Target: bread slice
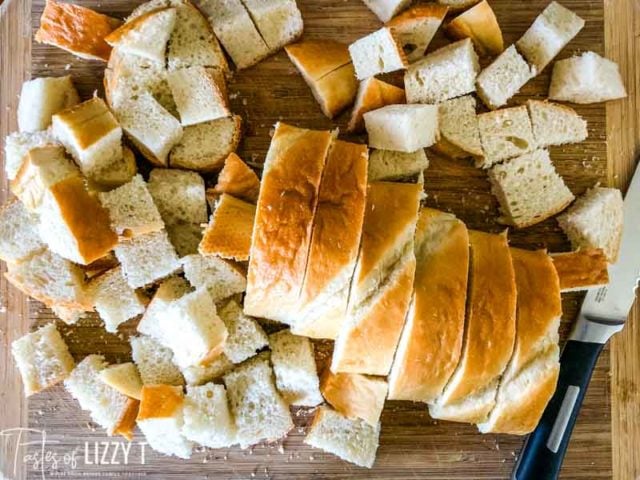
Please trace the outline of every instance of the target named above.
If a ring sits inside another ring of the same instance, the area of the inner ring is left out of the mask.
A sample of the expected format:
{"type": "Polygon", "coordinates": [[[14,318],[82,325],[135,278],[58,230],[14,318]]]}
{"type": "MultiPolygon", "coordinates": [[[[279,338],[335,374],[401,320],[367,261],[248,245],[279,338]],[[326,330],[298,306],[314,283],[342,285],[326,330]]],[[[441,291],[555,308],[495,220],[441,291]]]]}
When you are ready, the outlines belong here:
{"type": "Polygon", "coordinates": [[[608,269],[608,263],[607,258],[602,249],[582,249],[576,251],[564,253],[555,253],[551,255],[555,267],[559,277],[561,293],[568,292],[585,290],[606,285],[609,283],[608,269]]]}
{"type": "Polygon", "coordinates": [[[130,440],[132,439],[136,413],[139,405],[138,401],[130,398],[103,382],[100,378],[100,372],[109,366],[102,355],[93,354],[84,358],[74,369],[64,383],[71,396],[79,402],[81,409],[89,411],[93,421],[107,430],[108,435],[120,434],[130,440]]]}
{"type": "Polygon", "coordinates": [[[538,72],[542,71],[580,31],[585,26],[585,21],[573,12],[555,1],[552,1],[535,20],[531,26],[517,42],[518,49],[524,56],[530,64],[535,66],[538,72]]]}
{"type": "Polygon", "coordinates": [[[169,225],[175,225],[179,223],[189,223],[198,224],[207,222],[207,208],[205,196],[205,187],[204,180],[198,173],[172,169],[165,169],[155,168],[150,173],[147,188],[164,222],[169,225]]]}
{"type": "Polygon", "coordinates": [[[371,150],[368,169],[368,182],[381,181],[396,181],[416,178],[430,165],[424,149],[419,149],[414,152],[408,153],[400,152],[389,150],[371,150]]]}
{"type": "Polygon", "coordinates": [[[287,329],[270,335],[269,344],[271,351],[271,359],[276,379],[276,386],[286,403],[293,405],[314,407],[324,402],[319,389],[319,380],[316,365],[313,346],[308,338],[294,335],[287,329]]]}
{"type": "Polygon", "coordinates": [[[372,468],[375,460],[379,440],[380,428],[380,423],[373,427],[361,419],[352,420],[325,406],[321,406],[317,410],[309,431],[303,442],[309,445],[330,452],[344,460],[365,468],[372,468]]]}
{"type": "Polygon", "coordinates": [[[189,283],[183,278],[178,276],[174,276],[162,281],[152,298],[137,326],[137,331],[161,341],[163,340],[159,327],[160,318],[172,302],[180,298],[191,291],[189,283]]]}
{"type": "Polygon", "coordinates": [[[223,168],[219,173],[216,183],[212,190],[212,194],[219,195],[225,193],[248,202],[257,203],[260,187],[260,181],[255,172],[234,153],[232,151],[225,160],[223,168]]]}
{"type": "Polygon", "coordinates": [[[54,0],[48,0],[40,19],[40,25],[35,35],[35,41],[56,46],[81,58],[91,60],[108,61],[111,48],[104,40],[107,35],[120,26],[122,22],[117,19],[98,13],[88,8],[75,4],[58,2],[54,0]]]}
{"type": "Polygon", "coordinates": [[[457,16],[446,25],[445,29],[448,35],[455,39],[470,38],[473,42],[478,53],[482,56],[497,56],[503,52],[504,48],[504,44],[502,32],[493,10],[487,0],[482,0],[473,7],[457,16]]]}
{"type": "Polygon", "coordinates": [[[534,136],[531,122],[526,106],[521,106],[503,109],[478,115],[478,126],[482,145],[485,156],[476,160],[476,167],[488,168],[495,164],[507,159],[517,157],[532,151],[537,147],[534,136]]]}
{"type": "Polygon", "coordinates": [[[500,203],[502,215],[498,221],[520,228],[534,225],[564,210],[575,198],[562,178],[556,171],[547,150],[537,150],[533,152],[507,161],[502,164],[496,165],[489,171],[489,176],[492,186],[492,191],[500,203]]]}
{"type": "Polygon", "coordinates": [[[236,429],[234,420],[229,410],[225,386],[208,383],[204,386],[188,386],[183,408],[184,422],[181,433],[189,440],[208,448],[220,448],[229,447],[236,443],[236,429]]]}
{"type": "Polygon", "coordinates": [[[301,13],[298,8],[295,0],[241,0],[249,13],[261,36],[272,53],[295,40],[302,35],[303,29],[303,21],[301,13]]]}
{"type": "Polygon", "coordinates": [[[88,180],[88,185],[90,190],[101,191],[107,191],[121,186],[131,181],[138,171],[135,155],[131,149],[127,147],[123,147],[123,156],[119,159],[113,161],[107,164],[103,167],[90,172],[88,180]]]}
{"type": "Polygon", "coordinates": [[[371,77],[360,82],[356,98],[347,129],[350,132],[357,133],[363,131],[365,127],[364,120],[364,114],[370,111],[379,109],[387,105],[398,104],[404,104],[406,100],[403,89],[389,84],[379,80],[374,77],[371,77]]]}
{"type": "Polygon", "coordinates": [[[139,400],[141,399],[142,382],[135,364],[130,362],[119,364],[111,365],[99,372],[99,376],[102,381],[126,396],[139,400]]]}
{"type": "Polygon", "coordinates": [[[184,384],[184,380],[180,370],[177,365],[173,362],[173,353],[169,348],[165,347],[155,339],[149,336],[143,335],[130,337],[130,341],[132,352],[132,357],[138,369],[143,384],[148,385],[160,384],[180,386],[184,384]]]}
{"type": "Polygon", "coordinates": [[[366,6],[375,13],[378,18],[383,22],[387,22],[408,6],[412,2],[409,0],[363,0],[366,6]]]}
{"type": "Polygon", "coordinates": [[[389,400],[407,400],[430,403],[434,401],[442,392],[454,371],[460,358],[464,331],[469,264],[469,237],[465,224],[450,214],[423,207],[419,214],[415,237],[416,270],[413,295],[406,322],[388,379],[389,385],[389,400]]]}
{"type": "Polygon", "coordinates": [[[234,265],[220,258],[213,256],[204,256],[197,254],[184,257],[180,260],[184,270],[185,276],[194,288],[207,288],[214,302],[218,302],[236,294],[244,292],[246,288],[246,279],[242,272],[234,265]]]}
{"type": "Polygon", "coordinates": [[[434,150],[453,158],[463,158],[471,156],[480,160],[484,154],[481,142],[476,111],[476,99],[470,95],[461,97],[448,100],[438,105],[438,117],[440,137],[434,146],[434,150]]]}
{"type": "Polygon", "coordinates": [[[570,240],[574,249],[585,248],[602,248],[610,263],[615,263],[618,259],[623,227],[623,199],[620,190],[613,188],[594,187],[581,196],[567,212],[558,218],[558,223],[570,240]]]}
{"type": "Polygon", "coordinates": [[[60,111],[77,104],[80,100],[70,75],[60,77],[42,77],[33,79],[23,83],[20,95],[20,99],[17,110],[17,119],[20,132],[35,132],[47,129],[51,124],[52,116],[60,111]]]}
{"type": "Polygon", "coordinates": [[[189,385],[203,385],[210,382],[220,380],[222,376],[229,372],[234,368],[234,364],[222,353],[206,365],[194,365],[181,369],[181,372],[188,386],[189,385]]]}
{"type": "Polygon", "coordinates": [[[575,110],[567,106],[544,101],[532,100],[531,98],[527,103],[535,140],[538,146],[543,147],[553,145],[560,145],[583,142],[588,136],[587,123],[575,110]]]}
{"type": "Polygon", "coordinates": [[[429,54],[425,57],[409,66],[404,77],[404,81],[407,103],[423,103],[434,104],[474,92],[476,88],[475,84],[480,68],[479,61],[471,40],[467,38],[441,48],[429,54]]]}
{"type": "Polygon", "coordinates": [[[27,396],[37,393],[64,380],[70,374],[74,367],[74,362],[63,339],[53,323],[49,323],[36,331],[23,336],[11,343],[11,351],[22,378],[25,394],[27,396]]]}
{"type": "Polygon", "coordinates": [[[336,373],[326,370],[322,376],[320,388],[323,397],[334,409],[346,417],[352,419],[362,419],[374,428],[378,425],[387,395],[388,388],[387,381],[383,378],[347,373],[336,373]]]}
{"type": "Polygon", "coordinates": [[[366,199],[368,148],[364,145],[356,144],[335,140],[329,152],[320,185],[318,204],[315,217],[305,276],[301,292],[297,317],[292,327],[292,333],[311,337],[335,339],[345,319],[350,285],[356,263],[362,229],[366,199]]]}
{"type": "Polygon", "coordinates": [[[122,272],[122,267],[117,267],[99,276],[92,279],[88,286],[90,295],[95,308],[105,325],[105,329],[109,332],[116,333],[119,325],[134,317],[144,313],[147,301],[145,296],[131,288],[127,283],[122,272]]]}
{"type": "Polygon", "coordinates": [[[24,158],[32,148],[41,147],[48,145],[55,145],[57,143],[50,129],[36,132],[16,132],[12,133],[5,138],[5,144],[4,149],[5,153],[4,162],[4,170],[9,181],[14,180],[20,169],[23,163],[24,158]]]}
{"type": "Polygon", "coordinates": [[[115,254],[122,266],[128,284],[133,288],[140,288],[170,275],[180,268],[180,263],[176,253],[169,240],[166,232],[162,230],[128,239],[122,239],[115,249],[115,254]]]}
{"type": "Polygon", "coordinates": [[[242,308],[235,300],[231,300],[223,307],[219,311],[219,316],[227,328],[228,336],[223,349],[223,355],[231,362],[237,364],[242,362],[255,355],[257,351],[269,345],[269,341],[266,334],[257,322],[253,319],[243,314],[242,308]]]}
{"type": "Polygon", "coordinates": [[[392,29],[403,49],[410,63],[418,60],[424,56],[428,47],[443,21],[448,11],[448,7],[431,3],[426,4],[418,4],[399,14],[387,22],[386,26],[392,29]]]}
{"type": "Polygon", "coordinates": [[[393,30],[387,27],[384,27],[356,41],[349,46],[349,50],[358,81],[383,73],[387,73],[399,70],[405,69],[408,63],[406,57],[398,40],[394,35],[393,30]]]}
{"type": "Polygon", "coordinates": [[[178,256],[181,258],[188,255],[197,254],[199,245],[201,243],[203,236],[203,226],[201,223],[193,224],[180,222],[175,224],[167,226],[167,231],[170,241],[174,247],[178,256]]]}
{"type": "Polygon", "coordinates": [[[181,168],[206,172],[210,172],[220,169],[228,155],[237,149],[241,136],[242,120],[240,116],[236,115],[186,127],[181,138],[171,151],[169,162],[172,168],[181,168]]]}
{"type": "Polygon", "coordinates": [[[448,6],[451,11],[455,11],[464,10],[476,4],[480,0],[437,0],[437,3],[448,6]]]}
{"type": "Polygon", "coordinates": [[[323,112],[327,117],[332,118],[353,103],[358,86],[354,70],[349,54],[348,46],[339,42],[328,40],[323,41],[304,41],[289,45],[285,49],[291,61],[300,72],[311,89],[314,96],[320,105],[323,112]]]}
{"type": "Polygon", "coordinates": [[[142,398],[140,404],[140,408],[137,418],[137,425],[144,434],[149,445],[155,450],[166,455],[172,455],[185,459],[190,458],[194,444],[183,435],[185,398],[181,387],[166,385],[145,385],[142,390],[142,398]]]}
{"type": "Polygon", "coordinates": [[[170,71],[167,77],[180,117],[183,127],[230,116],[226,88],[226,83],[223,73],[220,69],[197,66],[195,67],[183,68],[170,71]]]}
{"type": "Polygon", "coordinates": [[[389,105],[384,107],[364,114],[364,119],[367,132],[369,136],[369,144],[372,148],[398,151],[408,153],[433,145],[437,140],[439,134],[438,125],[438,107],[434,105],[389,105]]]}
{"type": "Polygon", "coordinates": [[[203,238],[198,249],[202,255],[215,255],[227,259],[241,261],[248,261],[256,207],[251,204],[223,193],[217,204],[210,221],[204,232],[203,238]]]}
{"type": "Polygon", "coordinates": [[[273,372],[266,355],[260,355],[247,361],[226,374],[223,378],[227,391],[230,407],[235,419],[237,430],[237,439],[242,449],[264,440],[274,441],[284,437],[294,426],[288,406],[277,391],[274,383],[273,372]]]}
{"type": "Polygon", "coordinates": [[[39,235],[37,227],[38,223],[38,216],[27,210],[21,202],[14,200],[0,207],[0,254],[0,259],[6,262],[17,262],[26,258],[46,248],[39,235]]]}
{"type": "Polygon", "coordinates": [[[376,182],[369,185],[360,251],[351,289],[347,318],[336,340],[331,365],[331,371],[386,376],[389,372],[405,320],[411,296],[415,267],[414,245],[413,240],[422,186],[414,184],[376,182]],[[376,348],[371,348],[371,340],[375,338],[376,348]]]}
{"type": "Polygon", "coordinates": [[[292,320],[286,311],[296,306],[303,283],[311,240],[313,220],[317,206],[320,182],[328,151],[333,137],[331,132],[307,130],[277,123],[265,162],[262,177],[262,185],[258,202],[251,249],[244,308],[245,314],[281,321],[292,320]],[[283,202],[282,197],[295,190],[299,192],[296,196],[288,196],[288,201],[283,202]],[[299,186],[302,180],[307,186],[301,192],[299,186]]]}
{"type": "Polygon", "coordinates": [[[200,0],[198,4],[199,8],[207,17],[216,35],[239,70],[253,66],[270,54],[269,48],[265,42],[244,6],[240,0],[200,0]]]}
{"type": "Polygon", "coordinates": [[[592,52],[585,52],[581,55],[556,62],[554,66],[549,91],[549,99],[582,104],[588,104],[608,101],[626,97],[627,93],[617,64],[592,52]]]}
{"type": "Polygon", "coordinates": [[[503,106],[531,79],[536,75],[536,67],[531,67],[526,61],[517,51],[513,44],[503,52],[488,66],[480,72],[477,78],[477,87],[478,95],[489,109],[496,109],[503,106]]]}
{"type": "Polygon", "coordinates": [[[431,403],[428,407],[430,416],[435,419],[466,423],[474,423],[478,424],[487,421],[491,412],[496,404],[496,398],[499,382],[496,380],[475,393],[464,397],[457,401],[444,403],[431,403]]]}

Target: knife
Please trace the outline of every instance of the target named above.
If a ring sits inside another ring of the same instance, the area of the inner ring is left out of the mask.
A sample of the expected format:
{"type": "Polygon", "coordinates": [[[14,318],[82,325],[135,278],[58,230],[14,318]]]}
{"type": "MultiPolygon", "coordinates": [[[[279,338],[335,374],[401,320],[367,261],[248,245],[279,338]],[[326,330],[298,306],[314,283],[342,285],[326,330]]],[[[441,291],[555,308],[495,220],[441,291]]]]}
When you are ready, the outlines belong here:
{"type": "Polygon", "coordinates": [[[572,432],[597,360],[604,346],[611,336],[622,330],[636,296],[636,290],[640,273],[640,164],[636,169],[624,201],[624,224],[619,258],[617,262],[609,267],[609,285],[589,290],[586,296],[571,334],[563,350],[560,361],[560,371],[557,388],[537,427],[528,437],[512,475],[512,480],[538,480],[557,479],[572,432]]]}

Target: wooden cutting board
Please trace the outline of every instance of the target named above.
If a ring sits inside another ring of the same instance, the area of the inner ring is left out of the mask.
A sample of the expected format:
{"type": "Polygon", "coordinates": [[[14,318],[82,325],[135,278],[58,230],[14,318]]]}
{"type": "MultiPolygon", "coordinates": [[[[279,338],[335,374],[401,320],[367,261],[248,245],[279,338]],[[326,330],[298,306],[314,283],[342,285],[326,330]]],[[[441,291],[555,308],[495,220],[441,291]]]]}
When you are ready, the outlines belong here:
{"type": "MultiPolygon", "coordinates": [[[[137,434],[126,461],[119,445],[99,443],[120,440],[106,437],[60,386],[25,401],[21,399],[19,381],[12,362],[7,360],[8,344],[20,331],[54,320],[52,314],[36,302],[25,302],[22,296],[2,283],[3,305],[9,308],[0,314],[3,341],[0,380],[5,380],[0,403],[0,428],[27,426],[32,429],[27,462],[14,461],[13,436],[1,445],[0,465],[7,476],[18,478],[25,467],[29,478],[128,476],[132,478],[368,478],[508,478],[523,442],[518,436],[480,435],[473,426],[431,420],[424,405],[389,401],[382,417],[382,431],[376,464],[372,471],[351,466],[331,455],[304,445],[302,439],[313,412],[295,410],[296,428],[286,440],[272,445],[261,445],[249,450],[229,449],[196,452],[190,461],[161,456],[140,444],[145,438],[137,434]],[[46,446],[42,448],[42,431],[46,432],[46,446]],[[40,453],[50,456],[38,463],[40,453]]],[[[333,122],[323,117],[306,84],[283,52],[238,75],[229,84],[233,110],[244,117],[245,138],[238,153],[256,166],[262,162],[269,144],[271,127],[278,120],[309,128],[345,128],[348,113],[333,122]]],[[[31,43],[30,36],[37,28],[45,1],[9,0],[2,7],[2,106],[2,134],[15,128],[15,89],[23,77],[71,74],[84,100],[96,90],[102,95],[102,64],[81,60],[55,48],[31,43]]],[[[565,461],[562,478],[611,478],[612,470],[612,407],[622,415],[633,413],[638,378],[625,373],[624,357],[616,374],[629,383],[624,400],[610,380],[610,352],[607,348],[599,361],[565,461]],[[611,390],[617,403],[612,406],[611,390]]],[[[607,118],[621,119],[631,132],[638,117],[612,107],[597,105],[576,108],[589,122],[589,139],[580,145],[552,148],[552,160],[576,195],[598,182],[623,181],[610,173],[629,174],[629,147],[620,147],[626,157],[607,162],[607,131],[622,143],[620,132],[607,129],[607,118]]],[[[485,173],[464,162],[431,156],[425,182],[429,206],[454,212],[472,228],[498,232],[504,228],[496,224],[497,210],[485,173]]],[[[305,22],[305,39],[331,38],[349,43],[381,26],[360,0],[298,0],[305,22]]],[[[574,51],[591,50],[605,54],[605,16],[618,15],[621,28],[634,22],[620,10],[638,14],[636,1],[566,0],[562,2],[586,20],[586,27],[559,57],[570,56],[574,51]]],[[[128,322],[118,336],[105,333],[97,319],[89,319],[72,328],[60,325],[76,360],[98,351],[114,362],[129,360],[128,335],[135,331],[135,322],[128,322]]],[[[503,30],[507,45],[515,42],[549,1],[545,0],[491,1],[503,30]]],[[[531,228],[509,233],[512,245],[561,251],[570,248],[553,219],[531,228]]],[[[83,0],[81,4],[123,19],[140,2],[83,0]]],[[[549,80],[549,69],[526,86],[514,104],[528,97],[545,98],[549,80]]],[[[563,340],[575,315],[582,295],[575,294],[564,297],[563,340]]],[[[631,454],[625,454],[615,443],[617,469],[631,454]]],[[[617,435],[625,434],[623,421],[613,423],[617,435]]],[[[610,28],[606,32],[612,38],[626,38],[610,28]]],[[[621,338],[621,347],[633,345],[633,340],[621,338]]],[[[632,459],[626,472],[640,468],[632,459]]],[[[401,75],[390,75],[390,81],[401,83],[401,75]]],[[[445,44],[446,40],[439,36],[433,45],[445,44]]],[[[328,345],[318,345],[321,357],[328,345]]]]}

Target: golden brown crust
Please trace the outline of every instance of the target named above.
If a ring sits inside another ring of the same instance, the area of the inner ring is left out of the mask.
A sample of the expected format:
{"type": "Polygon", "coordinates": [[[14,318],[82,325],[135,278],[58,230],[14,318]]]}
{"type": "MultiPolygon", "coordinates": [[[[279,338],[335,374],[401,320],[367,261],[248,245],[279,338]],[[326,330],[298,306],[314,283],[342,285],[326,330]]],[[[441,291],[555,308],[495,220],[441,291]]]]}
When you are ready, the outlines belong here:
{"type": "Polygon", "coordinates": [[[405,93],[403,89],[372,77],[360,83],[355,104],[351,116],[348,126],[348,132],[359,132],[364,130],[364,114],[370,111],[392,104],[402,104],[406,103],[405,93]]]}
{"type": "Polygon", "coordinates": [[[609,283],[608,268],[608,261],[603,249],[585,249],[572,252],[552,254],[551,256],[560,280],[560,287],[561,291],[568,291],[584,289],[592,287],[605,285],[609,283]]]}
{"type": "Polygon", "coordinates": [[[121,415],[114,429],[113,434],[119,434],[131,442],[133,438],[133,434],[136,424],[136,420],[141,402],[133,398],[129,398],[121,415]]]}
{"type": "Polygon", "coordinates": [[[448,35],[457,40],[467,38],[471,38],[478,52],[481,56],[485,55],[496,56],[503,52],[504,48],[504,43],[502,33],[494,12],[487,1],[483,0],[472,8],[459,15],[446,25],[445,29],[448,35]]]}
{"type": "Polygon", "coordinates": [[[169,418],[174,416],[176,412],[182,405],[184,401],[184,396],[182,387],[178,386],[162,385],[144,385],[142,389],[141,400],[137,418],[138,422],[148,419],[157,418],[169,418]]]}
{"type": "Polygon", "coordinates": [[[40,43],[44,43],[56,46],[84,58],[107,61],[112,48],[103,39],[122,23],[118,20],[96,12],[90,9],[81,6],[68,3],[60,3],[53,0],[47,0],[46,5],[40,20],[40,26],[35,35],[35,40],[40,43]]]}
{"type": "Polygon", "coordinates": [[[240,158],[236,153],[231,153],[225,160],[224,165],[218,176],[218,180],[212,191],[216,194],[227,194],[253,203],[257,203],[260,187],[260,182],[255,172],[245,163],[240,158]]]}
{"type": "Polygon", "coordinates": [[[418,4],[408,9],[396,16],[386,23],[386,26],[393,28],[413,24],[416,20],[420,20],[426,18],[435,18],[440,20],[444,19],[449,9],[449,7],[432,3],[426,4],[418,4]]]}
{"type": "Polygon", "coordinates": [[[114,253],[111,252],[106,255],[95,260],[89,264],[82,267],[85,273],[86,278],[89,279],[96,277],[119,265],[119,263],[114,253]]]}
{"type": "Polygon", "coordinates": [[[99,140],[106,136],[115,129],[120,128],[116,119],[102,99],[98,97],[94,97],[89,100],[73,106],[55,114],[56,119],[64,124],[70,129],[79,148],[84,150],[99,140]]]}
{"type": "Polygon", "coordinates": [[[302,74],[307,82],[313,82],[321,79],[330,73],[347,64],[351,63],[351,59],[347,45],[336,41],[330,40],[317,41],[309,40],[288,45],[284,47],[290,59],[302,74]]]}
{"type": "Polygon", "coordinates": [[[472,6],[479,2],[479,0],[436,0],[439,4],[448,6],[450,11],[455,12],[467,9],[472,6]]]}
{"type": "Polygon", "coordinates": [[[358,87],[358,82],[355,76],[355,71],[353,65],[349,63],[337,69],[314,83],[310,84],[314,96],[319,103],[324,114],[329,118],[333,118],[354,102],[358,87]]]}
{"type": "Polygon", "coordinates": [[[127,22],[115,30],[105,37],[106,42],[113,47],[118,45],[126,35],[140,27],[145,21],[160,11],[168,10],[168,7],[162,7],[160,8],[154,9],[139,16],[127,22]]]}

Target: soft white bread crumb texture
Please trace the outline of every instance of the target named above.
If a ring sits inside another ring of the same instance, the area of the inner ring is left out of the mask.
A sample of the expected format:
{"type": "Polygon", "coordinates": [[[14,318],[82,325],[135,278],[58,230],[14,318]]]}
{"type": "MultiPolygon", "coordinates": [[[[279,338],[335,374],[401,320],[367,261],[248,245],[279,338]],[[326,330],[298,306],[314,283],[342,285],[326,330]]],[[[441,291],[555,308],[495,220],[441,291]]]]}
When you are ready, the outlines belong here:
{"type": "Polygon", "coordinates": [[[362,80],[383,73],[387,73],[402,69],[406,67],[406,59],[401,47],[394,36],[391,29],[384,27],[356,41],[349,46],[349,50],[358,80],[362,80]]]}
{"type": "Polygon", "coordinates": [[[70,74],[62,77],[43,77],[30,80],[23,83],[17,110],[17,119],[20,132],[36,132],[46,130],[51,124],[52,116],[62,110],[79,103],[80,99],[73,83],[70,74]]]}
{"type": "Polygon", "coordinates": [[[32,212],[28,211],[22,203],[18,201],[13,201],[0,207],[0,259],[6,262],[17,262],[45,248],[45,245],[40,238],[37,227],[38,220],[37,215],[32,212]]]}
{"type": "Polygon", "coordinates": [[[184,418],[184,423],[182,427],[182,434],[188,439],[198,444],[211,448],[220,448],[229,447],[236,443],[236,429],[234,419],[230,413],[225,386],[210,383],[200,386],[188,386],[183,410],[184,418]]]}
{"type": "Polygon", "coordinates": [[[369,145],[377,149],[398,151],[408,153],[414,152],[419,149],[429,147],[437,141],[438,135],[438,107],[434,105],[389,105],[382,108],[364,114],[365,125],[369,138],[369,145]]]}
{"type": "Polygon", "coordinates": [[[149,336],[143,335],[129,338],[132,350],[132,357],[139,371],[143,384],[147,384],[184,385],[184,380],[179,369],[173,360],[173,353],[169,348],[165,347],[157,340],[149,336]]]}
{"type": "Polygon", "coordinates": [[[368,181],[394,181],[414,178],[428,168],[429,162],[424,149],[419,149],[414,152],[407,153],[390,150],[371,150],[369,158],[368,169],[368,181]]]}

